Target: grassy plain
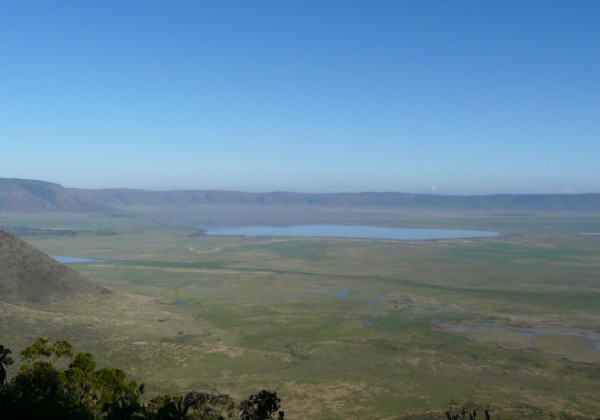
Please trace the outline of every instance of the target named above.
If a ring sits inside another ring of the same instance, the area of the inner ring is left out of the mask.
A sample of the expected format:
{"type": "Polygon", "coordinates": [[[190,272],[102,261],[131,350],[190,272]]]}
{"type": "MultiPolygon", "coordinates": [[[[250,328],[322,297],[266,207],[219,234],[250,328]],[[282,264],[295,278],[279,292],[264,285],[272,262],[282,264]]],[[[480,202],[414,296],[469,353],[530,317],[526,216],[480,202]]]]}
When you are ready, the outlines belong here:
{"type": "Polygon", "coordinates": [[[181,393],[191,390],[215,390],[242,397],[263,388],[278,390],[287,418],[440,418],[451,403],[490,406],[493,418],[596,418],[600,413],[600,237],[580,234],[600,232],[600,214],[421,214],[382,210],[196,207],[183,210],[141,209],[115,217],[68,215],[1,215],[0,228],[30,232],[20,237],[49,254],[87,257],[107,260],[100,263],[75,264],[70,267],[116,292],[111,296],[63,303],[42,309],[6,304],[0,305],[0,343],[16,351],[38,336],[71,340],[77,350],[94,352],[100,364],[123,367],[130,376],[146,383],[149,395],[160,392],[181,393]],[[389,241],[310,238],[257,238],[196,236],[195,229],[215,225],[343,223],[398,227],[457,228],[501,231],[505,236],[490,239],[429,241],[389,241]]]}

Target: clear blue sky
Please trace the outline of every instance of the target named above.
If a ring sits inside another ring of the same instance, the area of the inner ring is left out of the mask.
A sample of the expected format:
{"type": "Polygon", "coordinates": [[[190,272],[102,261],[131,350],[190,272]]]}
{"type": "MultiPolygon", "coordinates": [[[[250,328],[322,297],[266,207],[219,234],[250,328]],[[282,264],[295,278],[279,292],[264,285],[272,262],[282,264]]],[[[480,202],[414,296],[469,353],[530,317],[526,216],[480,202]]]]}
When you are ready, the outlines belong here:
{"type": "Polygon", "coordinates": [[[0,176],[48,180],[70,187],[97,188],[109,187],[315,191],[431,191],[439,193],[537,192],[600,192],[600,0],[398,0],[196,1],[132,0],[46,1],[13,0],[0,3],[0,176]]]}

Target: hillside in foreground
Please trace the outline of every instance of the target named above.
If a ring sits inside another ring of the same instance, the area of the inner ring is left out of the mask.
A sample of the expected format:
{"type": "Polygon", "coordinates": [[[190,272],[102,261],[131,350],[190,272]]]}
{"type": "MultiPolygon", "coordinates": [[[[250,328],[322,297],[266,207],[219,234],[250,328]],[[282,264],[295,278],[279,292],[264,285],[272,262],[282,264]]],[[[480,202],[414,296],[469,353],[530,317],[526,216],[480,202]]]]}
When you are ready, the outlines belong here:
{"type": "Polygon", "coordinates": [[[0,231],[0,297],[3,302],[14,304],[33,303],[46,303],[83,294],[92,294],[107,293],[108,291],[92,283],[79,274],[23,241],[3,231],[0,231]]]}

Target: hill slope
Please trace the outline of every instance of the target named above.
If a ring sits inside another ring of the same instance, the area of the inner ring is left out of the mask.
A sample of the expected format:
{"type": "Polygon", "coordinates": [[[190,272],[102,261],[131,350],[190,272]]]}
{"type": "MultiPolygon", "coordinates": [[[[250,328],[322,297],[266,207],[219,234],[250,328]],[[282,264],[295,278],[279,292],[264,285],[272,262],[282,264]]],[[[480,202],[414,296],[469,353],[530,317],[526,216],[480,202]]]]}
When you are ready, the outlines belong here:
{"type": "Polygon", "coordinates": [[[31,303],[43,303],[72,297],[82,294],[98,294],[107,291],[90,282],[82,276],[64,265],[58,263],[52,258],[21,240],[3,231],[0,231],[0,301],[14,304],[31,303]]]}
{"type": "Polygon", "coordinates": [[[112,211],[109,207],[95,201],[86,199],[74,192],[75,190],[65,188],[60,185],[44,181],[15,179],[6,179],[0,178],[0,211],[19,213],[28,212],[35,212],[54,211],[79,213],[84,212],[93,212],[102,213],[112,211]]]}

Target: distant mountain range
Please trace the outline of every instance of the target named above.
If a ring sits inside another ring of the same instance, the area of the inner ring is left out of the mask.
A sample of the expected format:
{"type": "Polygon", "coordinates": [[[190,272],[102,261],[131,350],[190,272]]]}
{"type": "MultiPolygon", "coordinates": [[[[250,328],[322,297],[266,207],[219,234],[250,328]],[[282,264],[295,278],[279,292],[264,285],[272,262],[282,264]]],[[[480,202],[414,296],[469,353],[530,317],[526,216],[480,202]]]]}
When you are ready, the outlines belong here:
{"type": "Polygon", "coordinates": [[[104,205],[95,200],[82,197],[77,190],[62,187],[61,185],[43,181],[16,179],[8,179],[0,178],[0,211],[17,213],[28,212],[43,212],[47,211],[62,212],[84,212],[105,213],[113,210],[110,206],[104,205]]]}
{"type": "Polygon", "coordinates": [[[417,194],[392,192],[338,193],[300,193],[286,192],[254,193],[212,190],[202,191],[191,190],[155,191],[127,189],[81,189],[67,188],[54,183],[33,180],[0,178],[0,212],[63,212],[110,213],[136,206],[167,206],[222,205],[235,206],[239,205],[252,206],[311,206],[349,208],[371,207],[392,208],[411,210],[468,211],[515,211],[519,212],[562,211],[593,212],[600,211],[600,193],[576,194],[504,194],[460,196],[456,195],[417,194]]]}
{"type": "Polygon", "coordinates": [[[103,295],[111,292],[89,281],[79,274],[23,241],[5,232],[0,230],[0,301],[13,304],[42,303],[66,299],[82,295],[103,295]]]}

